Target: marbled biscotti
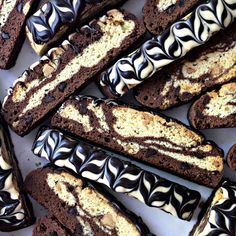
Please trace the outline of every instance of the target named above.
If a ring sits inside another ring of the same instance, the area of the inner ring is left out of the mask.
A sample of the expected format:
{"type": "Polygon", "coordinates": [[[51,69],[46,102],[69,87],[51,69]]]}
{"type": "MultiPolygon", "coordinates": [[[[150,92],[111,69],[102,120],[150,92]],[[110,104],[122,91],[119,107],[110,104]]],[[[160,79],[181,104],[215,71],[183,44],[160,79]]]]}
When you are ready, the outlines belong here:
{"type": "Polygon", "coordinates": [[[190,233],[189,236],[205,236],[216,235],[216,236],[220,235],[235,236],[236,234],[235,220],[236,218],[236,183],[228,180],[225,180],[219,187],[216,191],[214,191],[212,195],[208,201],[209,205],[207,209],[205,206],[199,216],[199,220],[190,233]]]}
{"type": "Polygon", "coordinates": [[[37,4],[37,0],[2,0],[0,3],[0,69],[8,69],[14,66],[16,60],[23,44],[25,37],[25,24],[26,18],[29,13],[30,9],[36,4],[37,4]]]}
{"type": "Polygon", "coordinates": [[[25,181],[25,187],[31,196],[48,210],[50,214],[54,215],[61,224],[70,231],[71,234],[77,236],[83,235],[104,236],[153,236],[149,231],[140,218],[127,210],[118,202],[112,197],[102,190],[89,183],[87,183],[81,178],[61,169],[56,169],[47,167],[41,169],[35,170],[28,174],[25,181]]]}
{"type": "Polygon", "coordinates": [[[227,160],[226,158],[228,166],[233,170],[236,171],[236,144],[234,144],[230,149],[227,155],[227,160]]]}
{"type": "Polygon", "coordinates": [[[14,150],[6,124],[0,115],[0,232],[4,232],[13,231],[26,227],[34,223],[34,218],[30,202],[22,190],[22,179],[16,158],[14,152],[14,150]]]}
{"type": "Polygon", "coordinates": [[[222,178],[223,170],[223,162],[222,153],[215,144],[206,141],[204,137],[178,121],[149,112],[137,109],[124,105],[118,105],[111,101],[81,96],[76,96],[67,100],[53,117],[51,122],[54,127],[61,129],[123,154],[128,155],[133,158],[150,164],[182,176],[187,179],[191,180],[204,185],[213,187],[217,185],[222,178]]]}
{"type": "Polygon", "coordinates": [[[224,31],[220,32],[216,35],[207,43],[191,52],[181,61],[176,62],[176,63],[165,68],[152,78],[136,88],[134,92],[135,97],[138,102],[147,107],[164,110],[185,103],[205,92],[206,90],[214,88],[216,86],[230,81],[236,77],[236,56],[235,58],[236,50],[236,25],[235,23],[224,31]]]}
{"type": "Polygon", "coordinates": [[[202,2],[204,1],[200,0],[193,0],[189,1],[177,0],[146,0],[145,3],[143,10],[144,21],[147,28],[151,33],[155,35],[159,35],[161,33],[171,25],[171,24],[187,15],[190,12],[195,8],[202,2]]]}
{"type": "Polygon", "coordinates": [[[196,101],[193,104],[190,108],[188,115],[189,122],[194,128],[198,129],[221,128],[236,127],[236,82],[234,82],[223,85],[220,89],[209,92],[202,96],[196,101]]]}
{"type": "Polygon", "coordinates": [[[158,36],[144,42],[141,47],[127,56],[121,58],[111,67],[103,72],[100,77],[100,86],[103,93],[108,97],[121,97],[131,89],[155,75],[159,70],[175,61],[179,60],[191,50],[206,43],[211,37],[219,31],[228,27],[236,19],[236,6],[233,0],[212,0],[200,5],[190,14],[185,19],[178,21],[170,26],[168,29],[158,36]]]}
{"type": "Polygon", "coordinates": [[[33,231],[32,236],[71,236],[71,235],[68,229],[64,228],[62,224],[53,216],[52,215],[49,215],[42,217],[38,220],[36,225],[35,226],[33,231]]]}
{"type": "Polygon", "coordinates": [[[33,153],[38,156],[47,160],[52,164],[61,167],[67,168],[87,179],[106,185],[107,187],[115,192],[127,194],[129,196],[135,198],[149,206],[158,208],[166,212],[178,217],[183,220],[190,220],[200,200],[200,194],[196,191],[191,190],[183,186],[163,178],[153,173],[144,170],[130,163],[111,156],[109,153],[101,149],[78,140],[72,139],[58,131],[49,128],[43,127],[38,133],[32,149],[33,153]]]}
{"type": "Polygon", "coordinates": [[[53,46],[69,31],[75,27],[81,26],[85,23],[90,19],[95,17],[95,15],[108,8],[111,8],[121,3],[125,2],[125,0],[95,0],[91,1],[87,0],[83,1],[79,0],[48,0],[43,2],[39,9],[27,20],[27,24],[26,28],[27,36],[32,47],[38,55],[42,55],[49,49],[53,46]]]}
{"type": "Polygon", "coordinates": [[[118,10],[111,10],[105,15],[97,20],[94,20],[87,26],[82,27],[79,32],[73,34],[58,47],[50,50],[47,55],[41,58],[41,60],[34,64],[27,70],[23,74],[19,79],[15,81],[13,88],[9,90],[8,96],[5,97],[3,108],[3,114],[5,119],[14,131],[19,135],[23,136],[29,132],[54,109],[59,105],[70,95],[90,81],[97,73],[126,49],[140,37],[142,36],[145,31],[143,24],[137,20],[135,16],[127,12],[118,10]]]}

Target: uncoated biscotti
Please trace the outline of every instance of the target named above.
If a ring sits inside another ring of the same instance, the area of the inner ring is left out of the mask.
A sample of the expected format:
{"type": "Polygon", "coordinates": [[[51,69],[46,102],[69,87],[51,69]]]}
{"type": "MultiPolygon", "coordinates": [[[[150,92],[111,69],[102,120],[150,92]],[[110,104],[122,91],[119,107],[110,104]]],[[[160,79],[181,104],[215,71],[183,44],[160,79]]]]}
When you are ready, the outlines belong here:
{"type": "Polygon", "coordinates": [[[21,77],[14,83],[13,88],[9,90],[9,94],[5,98],[3,108],[3,114],[5,119],[14,131],[18,134],[22,136],[28,133],[71,94],[86,84],[96,74],[110,62],[126,49],[145,32],[143,24],[136,19],[134,15],[121,10],[111,10],[105,15],[97,20],[92,21],[89,25],[82,27],[79,32],[73,34],[58,47],[50,50],[47,55],[42,57],[41,60],[32,65],[29,69],[25,71],[21,77]]]}
{"type": "Polygon", "coordinates": [[[202,134],[196,132],[178,121],[156,114],[127,106],[122,104],[119,105],[109,100],[98,99],[90,97],[80,96],[75,96],[65,102],[53,117],[51,122],[54,127],[61,129],[108,148],[112,150],[129,156],[137,160],[153,165],[203,185],[214,187],[218,184],[222,177],[223,173],[223,152],[212,142],[206,141],[202,134]]]}

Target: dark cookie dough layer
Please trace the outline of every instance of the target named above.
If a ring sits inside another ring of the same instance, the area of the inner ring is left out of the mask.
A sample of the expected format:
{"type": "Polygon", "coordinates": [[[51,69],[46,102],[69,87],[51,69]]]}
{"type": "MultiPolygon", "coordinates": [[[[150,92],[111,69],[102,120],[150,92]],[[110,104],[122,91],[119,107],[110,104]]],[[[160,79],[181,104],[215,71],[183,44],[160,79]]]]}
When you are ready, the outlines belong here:
{"type": "Polygon", "coordinates": [[[2,0],[0,6],[0,69],[8,69],[14,66],[15,62],[23,44],[25,37],[25,21],[28,14],[30,10],[33,5],[37,4],[37,1],[33,0],[2,0]]]}
{"type": "Polygon", "coordinates": [[[118,105],[109,100],[105,100],[88,97],[78,96],[67,100],[53,117],[51,122],[54,127],[71,133],[117,152],[127,155],[133,158],[155,166],[201,184],[212,187],[216,186],[222,178],[223,170],[223,154],[213,142],[207,142],[204,137],[178,121],[149,112],[122,105],[118,105]]]}
{"type": "Polygon", "coordinates": [[[52,111],[66,99],[70,95],[90,81],[95,75],[138,39],[142,36],[145,30],[143,24],[137,20],[135,16],[124,11],[112,10],[105,15],[97,20],[92,21],[89,25],[81,28],[80,31],[69,36],[68,40],[64,41],[61,46],[50,50],[46,56],[42,57],[40,61],[34,64],[27,70],[23,74],[14,84],[13,88],[9,90],[9,95],[5,98],[3,108],[4,118],[15,132],[22,136],[28,133],[52,111]]]}
{"type": "Polygon", "coordinates": [[[27,197],[22,191],[22,179],[15,155],[13,150],[13,146],[10,139],[10,135],[7,128],[6,124],[0,116],[0,231],[6,232],[13,231],[26,227],[34,223],[34,218],[32,210],[31,205],[27,197]]]}
{"type": "Polygon", "coordinates": [[[204,93],[206,90],[214,88],[216,86],[230,81],[236,77],[236,60],[235,56],[236,50],[236,29],[235,31],[236,24],[235,23],[224,31],[222,31],[217,34],[204,45],[194,50],[190,53],[182,60],[172,64],[159,72],[152,78],[136,88],[134,92],[135,97],[138,102],[147,107],[163,110],[186,103],[197,96],[204,93]]]}
{"type": "Polygon", "coordinates": [[[32,148],[34,154],[49,161],[56,166],[67,168],[87,179],[92,180],[98,183],[102,183],[115,192],[127,194],[128,196],[136,198],[140,201],[151,207],[156,207],[177,217],[184,220],[190,220],[200,200],[200,194],[196,191],[191,190],[176,183],[170,181],[152,173],[144,170],[130,163],[111,156],[106,152],[100,149],[80,141],[72,139],[56,130],[50,129],[43,127],[39,132],[32,148]],[[182,196],[179,198],[175,196],[182,196]]]}
{"type": "Polygon", "coordinates": [[[48,215],[50,216],[45,216],[39,219],[33,231],[33,232],[32,236],[71,236],[71,235],[60,223],[54,216],[48,215]]]}
{"type": "Polygon", "coordinates": [[[151,33],[155,35],[159,35],[161,33],[173,23],[187,15],[189,13],[202,2],[204,1],[200,0],[193,0],[189,1],[181,0],[146,0],[143,10],[144,20],[145,24],[147,28],[151,33]]]}
{"type": "Polygon", "coordinates": [[[209,204],[208,207],[204,208],[203,209],[199,216],[199,220],[190,233],[189,236],[200,236],[219,235],[236,236],[236,226],[235,228],[236,220],[236,183],[228,180],[225,180],[215,192],[212,195],[208,201],[209,204]]]}
{"type": "Polygon", "coordinates": [[[227,163],[230,168],[235,171],[236,171],[236,144],[232,146],[229,151],[227,155],[227,163]]]}
{"type": "Polygon", "coordinates": [[[71,0],[73,1],[65,0],[47,0],[27,21],[27,26],[26,28],[27,36],[32,47],[39,55],[43,55],[46,51],[56,44],[63,37],[65,33],[71,30],[76,26],[77,27],[81,26],[89,20],[95,17],[95,15],[106,9],[111,8],[125,2],[125,0],[95,0],[91,1],[87,0],[84,1],[80,0],[71,0]]]}
{"type": "Polygon", "coordinates": [[[62,169],[56,169],[48,167],[32,171],[26,178],[25,183],[25,187],[32,197],[50,211],[50,214],[54,215],[62,225],[68,229],[73,235],[78,236],[83,235],[106,236],[112,235],[115,236],[152,236],[152,235],[139,217],[128,211],[119,203],[114,200],[114,197],[110,198],[106,194],[96,190],[94,186],[62,169]]]}
{"type": "Polygon", "coordinates": [[[220,128],[236,127],[236,82],[232,82],[224,85],[218,90],[213,91],[201,96],[198,100],[194,102],[189,111],[188,118],[191,125],[195,128],[199,129],[220,128]]]}

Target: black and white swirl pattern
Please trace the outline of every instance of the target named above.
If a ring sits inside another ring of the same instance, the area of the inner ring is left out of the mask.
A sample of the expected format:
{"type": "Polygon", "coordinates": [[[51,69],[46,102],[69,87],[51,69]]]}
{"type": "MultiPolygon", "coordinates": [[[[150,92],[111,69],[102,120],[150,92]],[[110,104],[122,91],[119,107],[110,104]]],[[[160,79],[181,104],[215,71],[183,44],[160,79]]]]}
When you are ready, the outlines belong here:
{"type": "Polygon", "coordinates": [[[33,15],[27,20],[27,27],[33,37],[33,39],[37,44],[41,44],[46,43],[53,37],[62,26],[76,21],[78,15],[87,3],[92,3],[94,4],[100,1],[98,0],[91,1],[87,0],[51,0],[46,3],[33,15]]]}
{"type": "Polygon", "coordinates": [[[182,57],[192,49],[203,44],[216,32],[229,26],[229,24],[233,22],[236,16],[236,0],[211,0],[210,2],[199,6],[186,20],[182,20],[174,24],[161,35],[145,42],[140,48],[128,56],[120,59],[110,68],[102,74],[100,81],[101,87],[107,87],[113,95],[117,97],[122,96],[125,92],[139,84],[150,77],[164,66],[182,57]]]}
{"type": "Polygon", "coordinates": [[[152,173],[145,171],[130,163],[110,156],[99,149],[83,143],[79,141],[75,141],[68,138],[58,131],[50,129],[43,128],[39,133],[33,145],[33,152],[40,157],[42,157],[60,167],[66,167],[86,178],[105,185],[116,192],[124,193],[139,200],[149,206],[159,208],[167,212],[184,220],[190,220],[200,200],[200,194],[196,192],[178,184],[162,178],[152,173]],[[70,147],[67,152],[58,150],[63,150],[64,144],[66,148],[70,147]]]}

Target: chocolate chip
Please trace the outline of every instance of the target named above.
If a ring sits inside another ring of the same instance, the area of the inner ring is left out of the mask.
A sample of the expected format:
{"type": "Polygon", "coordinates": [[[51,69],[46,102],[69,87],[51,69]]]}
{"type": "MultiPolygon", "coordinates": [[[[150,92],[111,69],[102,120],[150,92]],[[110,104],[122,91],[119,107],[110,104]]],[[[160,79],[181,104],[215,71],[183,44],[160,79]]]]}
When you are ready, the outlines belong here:
{"type": "Polygon", "coordinates": [[[43,102],[45,103],[49,103],[55,100],[55,97],[50,95],[47,95],[47,96],[43,98],[43,102]]]}
{"type": "Polygon", "coordinates": [[[153,149],[148,149],[146,153],[146,157],[150,157],[156,155],[157,153],[157,151],[153,149]]]}
{"type": "Polygon", "coordinates": [[[82,115],[87,113],[88,110],[87,109],[86,105],[87,105],[85,101],[81,101],[79,104],[79,111],[81,115],[82,113],[82,115]]]}
{"type": "Polygon", "coordinates": [[[190,167],[188,163],[181,163],[181,164],[180,168],[185,171],[189,169],[190,169],[190,167]]]}
{"type": "Polygon", "coordinates": [[[22,2],[18,3],[18,5],[16,7],[18,12],[21,13],[23,12],[23,2],[22,2]]]}
{"type": "Polygon", "coordinates": [[[59,84],[58,89],[60,92],[64,92],[66,87],[67,87],[67,83],[65,82],[63,82],[59,84]]]}
{"type": "Polygon", "coordinates": [[[68,214],[73,215],[71,216],[76,216],[77,214],[77,209],[73,207],[68,209],[68,214]]]}
{"type": "Polygon", "coordinates": [[[166,9],[166,12],[169,14],[173,13],[175,9],[175,5],[172,5],[166,9]]]}
{"type": "Polygon", "coordinates": [[[27,125],[31,125],[33,121],[33,118],[30,116],[28,116],[25,121],[25,122],[27,125]]]}
{"type": "Polygon", "coordinates": [[[179,3],[179,7],[183,7],[185,2],[184,0],[180,0],[179,3]]]}
{"type": "Polygon", "coordinates": [[[83,234],[83,230],[82,226],[78,223],[77,225],[76,223],[75,231],[75,235],[78,235],[76,234],[81,235],[83,234]]]}
{"type": "Polygon", "coordinates": [[[7,33],[3,32],[2,31],[1,36],[3,40],[7,40],[10,39],[10,35],[7,33]]]}

